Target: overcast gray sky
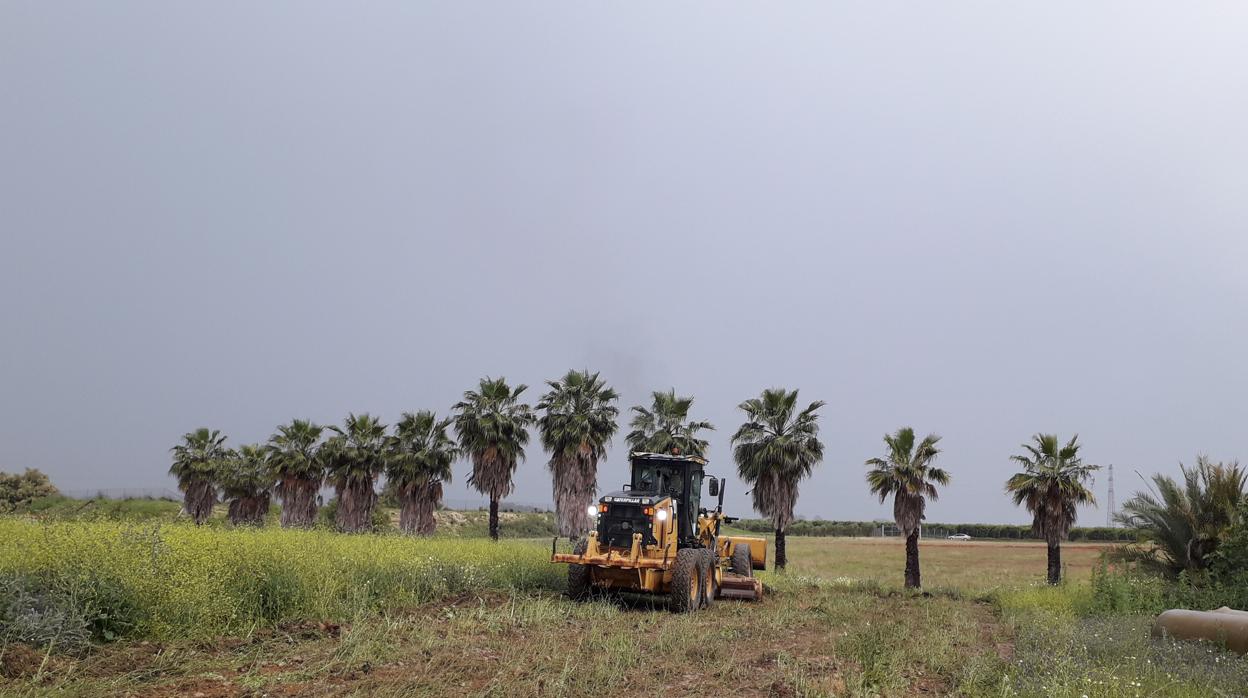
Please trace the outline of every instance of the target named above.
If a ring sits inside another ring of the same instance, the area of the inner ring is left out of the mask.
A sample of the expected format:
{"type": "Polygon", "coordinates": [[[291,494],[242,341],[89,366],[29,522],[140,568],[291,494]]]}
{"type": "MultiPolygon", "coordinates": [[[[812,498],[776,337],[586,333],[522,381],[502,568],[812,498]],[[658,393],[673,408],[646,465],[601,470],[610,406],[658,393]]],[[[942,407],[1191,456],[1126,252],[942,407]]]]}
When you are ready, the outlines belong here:
{"type": "MultiPolygon", "coordinates": [[[[1248,458],[1248,275],[1248,4],[1228,3],[532,3],[397,2],[53,3],[9,1],[0,7],[0,470],[41,467],[63,488],[170,486],[168,450],[184,432],[204,424],[225,431],[234,445],[267,438],[276,424],[297,416],[328,422],[365,410],[392,421],[404,410],[447,408],[485,373],[538,387],[572,367],[600,370],[630,406],[667,387],[696,396],[695,415],[718,425],[709,454],[718,473],[732,471],[728,439],[742,417],[735,405],[769,386],[800,387],[802,400],[821,399],[826,460],[802,490],[797,513],[844,520],[891,516],[866,493],[863,460],[881,453],[883,433],[903,425],[944,435],[942,462],[955,476],[928,518],[949,521],[1025,521],[1000,492],[1018,445],[1039,430],[1081,435],[1089,461],[1116,464],[1119,501],[1140,483],[1131,470],[1174,472],[1201,451],[1219,459],[1248,458]]],[[[549,479],[536,441],[519,472],[515,502],[549,502],[549,479]]],[[[620,437],[599,478],[612,488],[626,477],[620,437]]],[[[468,499],[463,462],[448,497],[468,499]]],[[[749,500],[734,484],[728,504],[741,513],[749,500]]]]}

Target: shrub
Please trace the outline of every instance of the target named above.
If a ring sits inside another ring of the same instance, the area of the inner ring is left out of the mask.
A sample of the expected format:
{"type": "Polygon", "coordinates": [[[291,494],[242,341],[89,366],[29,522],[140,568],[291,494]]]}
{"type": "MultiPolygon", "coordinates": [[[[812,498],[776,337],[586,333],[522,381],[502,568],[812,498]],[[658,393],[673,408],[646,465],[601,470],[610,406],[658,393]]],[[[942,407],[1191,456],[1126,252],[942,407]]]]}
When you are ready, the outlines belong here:
{"type": "Polygon", "coordinates": [[[1248,502],[1245,489],[1248,484],[1248,472],[1237,463],[1216,463],[1201,455],[1192,469],[1180,464],[1182,482],[1161,474],[1154,475],[1151,490],[1137,493],[1125,502],[1119,520],[1137,531],[1144,545],[1132,546],[1122,552],[1131,559],[1147,567],[1176,576],[1181,572],[1198,573],[1207,569],[1218,546],[1235,524],[1241,502],[1248,502]]]}
{"type": "Polygon", "coordinates": [[[1239,505],[1234,523],[1229,528],[1223,540],[1211,557],[1210,568],[1215,579],[1228,584],[1242,584],[1248,580],[1248,497],[1239,505]]]}
{"type": "Polygon", "coordinates": [[[1206,610],[1227,606],[1234,608],[1248,608],[1248,586],[1243,578],[1218,579],[1208,574],[1183,572],[1173,579],[1161,576],[1149,570],[1132,566],[1109,567],[1104,563],[1093,571],[1090,600],[1079,610],[1088,615],[1154,615],[1168,609],[1179,608],[1206,610]]]}
{"type": "Polygon", "coordinates": [[[0,512],[8,512],[27,505],[34,500],[43,497],[47,497],[59,494],[46,475],[37,469],[26,469],[24,473],[20,475],[0,472],[0,512]]]}

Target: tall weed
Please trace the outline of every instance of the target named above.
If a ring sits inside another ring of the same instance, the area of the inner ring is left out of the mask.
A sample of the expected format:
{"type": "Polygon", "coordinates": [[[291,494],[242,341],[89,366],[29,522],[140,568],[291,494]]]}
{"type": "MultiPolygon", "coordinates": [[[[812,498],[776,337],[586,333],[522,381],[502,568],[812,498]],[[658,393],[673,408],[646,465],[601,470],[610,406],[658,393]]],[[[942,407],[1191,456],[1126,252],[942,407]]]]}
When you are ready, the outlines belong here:
{"type": "Polygon", "coordinates": [[[545,547],[539,543],[443,539],[417,539],[396,535],[349,536],[326,531],[200,528],[185,524],[146,526],[105,521],[40,523],[15,519],[0,519],[0,573],[37,581],[40,590],[74,600],[95,636],[105,639],[120,635],[152,637],[206,637],[232,632],[245,632],[258,625],[302,618],[347,620],[361,613],[397,609],[456,594],[493,589],[562,589],[562,568],[548,563],[545,547]]]}

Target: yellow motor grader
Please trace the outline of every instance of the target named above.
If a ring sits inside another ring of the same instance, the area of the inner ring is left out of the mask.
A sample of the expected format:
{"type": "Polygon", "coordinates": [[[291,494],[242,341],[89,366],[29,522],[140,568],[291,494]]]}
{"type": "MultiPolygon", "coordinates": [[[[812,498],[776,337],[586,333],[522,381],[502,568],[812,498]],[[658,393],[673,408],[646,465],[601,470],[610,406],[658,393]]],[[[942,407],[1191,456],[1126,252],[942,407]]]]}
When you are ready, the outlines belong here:
{"type": "Polygon", "coordinates": [[[630,454],[630,482],[623,490],[607,494],[589,509],[595,529],[569,553],[556,553],[557,538],[552,543],[552,562],[568,564],[568,590],[573,598],[586,598],[597,590],[615,590],[669,595],[671,610],[687,613],[710,605],[717,598],[759,599],[763,586],[752,574],[766,566],[766,540],[758,537],[720,536],[721,525],[738,520],[722,514],[724,483],[705,474],[706,460],[695,456],[635,452],[630,454]],[[713,511],[701,506],[701,490],[705,479],[710,498],[718,498],[713,511]]]}

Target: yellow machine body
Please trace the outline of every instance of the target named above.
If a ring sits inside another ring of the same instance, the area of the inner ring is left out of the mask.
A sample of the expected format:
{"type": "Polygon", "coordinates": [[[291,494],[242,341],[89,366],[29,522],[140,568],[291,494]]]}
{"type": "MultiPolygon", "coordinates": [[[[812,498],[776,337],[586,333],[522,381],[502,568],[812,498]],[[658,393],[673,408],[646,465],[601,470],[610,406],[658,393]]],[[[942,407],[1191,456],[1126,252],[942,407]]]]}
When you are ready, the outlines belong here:
{"type": "MultiPolygon", "coordinates": [[[[664,497],[641,509],[651,522],[648,537],[643,530],[632,533],[630,545],[611,545],[599,539],[598,531],[591,532],[584,544],[583,552],[556,552],[553,541],[551,562],[582,566],[588,571],[589,582],[593,588],[668,595],[672,591],[673,575],[680,544],[677,532],[677,502],[670,497],[664,497]]],[[[728,597],[752,600],[761,598],[763,590],[762,582],[752,576],[752,572],[737,574],[732,571],[734,552],[743,547],[749,551],[750,569],[766,570],[766,540],[758,537],[718,535],[721,525],[727,518],[717,511],[700,513],[696,520],[697,544],[703,550],[713,551],[713,562],[710,566],[718,598],[728,597]]],[[[604,514],[613,503],[605,496],[599,510],[604,514]]]]}
{"type": "Polygon", "coordinates": [[[734,537],[724,539],[724,544],[732,546],[727,552],[730,557],[736,545],[742,545],[747,546],[750,552],[750,557],[753,569],[758,570],[766,570],[766,539],[757,537],[733,536],[734,537]]]}

